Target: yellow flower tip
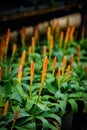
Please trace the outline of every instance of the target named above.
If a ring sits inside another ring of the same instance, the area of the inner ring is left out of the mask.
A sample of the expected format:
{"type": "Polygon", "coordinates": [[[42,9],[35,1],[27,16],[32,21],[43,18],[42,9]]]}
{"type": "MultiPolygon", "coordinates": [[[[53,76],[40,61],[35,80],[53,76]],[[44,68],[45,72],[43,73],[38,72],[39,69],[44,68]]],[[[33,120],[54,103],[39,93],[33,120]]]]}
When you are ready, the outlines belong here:
{"type": "Polygon", "coordinates": [[[9,101],[7,99],[4,109],[4,115],[6,115],[8,110],[9,105],[9,101]]]}
{"type": "Polygon", "coordinates": [[[22,65],[19,65],[18,72],[18,81],[20,84],[22,77],[22,67],[23,69],[22,65]]]}
{"type": "Polygon", "coordinates": [[[46,55],[46,46],[44,44],[43,49],[43,54],[45,58],[46,55]]]}
{"type": "Polygon", "coordinates": [[[0,81],[1,83],[2,75],[2,67],[0,65],[0,81]]]}

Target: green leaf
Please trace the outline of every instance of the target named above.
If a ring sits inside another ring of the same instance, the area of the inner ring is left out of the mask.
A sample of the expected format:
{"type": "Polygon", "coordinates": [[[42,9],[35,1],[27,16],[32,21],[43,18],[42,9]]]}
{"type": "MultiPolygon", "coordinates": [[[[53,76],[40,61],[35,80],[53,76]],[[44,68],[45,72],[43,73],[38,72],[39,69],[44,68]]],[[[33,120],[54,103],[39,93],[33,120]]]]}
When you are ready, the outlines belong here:
{"type": "Polygon", "coordinates": [[[33,122],[28,122],[26,126],[23,128],[26,128],[26,130],[36,130],[36,124],[34,120],[31,121],[33,122]]]}
{"type": "Polygon", "coordinates": [[[75,100],[73,99],[68,99],[69,104],[70,104],[73,111],[73,112],[77,113],[75,112],[78,112],[78,106],[75,100]]]}
{"type": "Polygon", "coordinates": [[[54,119],[61,124],[61,119],[57,114],[49,113],[51,112],[47,113],[49,112],[45,113],[42,115],[46,118],[50,118],[54,120],[54,119]]]}
{"type": "Polygon", "coordinates": [[[67,104],[66,100],[62,99],[64,100],[59,100],[59,107],[60,107],[62,111],[61,112],[62,116],[65,112],[66,108],[66,104],[67,104]]]}
{"type": "Polygon", "coordinates": [[[26,106],[25,107],[26,111],[29,111],[33,106],[35,102],[35,101],[30,98],[31,99],[27,98],[26,106]]]}
{"type": "Polygon", "coordinates": [[[49,110],[46,104],[44,102],[44,104],[40,102],[39,101],[37,105],[41,110],[45,111],[49,110]]]}
{"type": "Polygon", "coordinates": [[[20,106],[18,105],[14,106],[11,106],[13,112],[14,112],[15,114],[16,110],[20,110],[20,106]]]}
{"type": "Polygon", "coordinates": [[[70,95],[67,97],[72,98],[78,99],[81,98],[85,100],[87,100],[87,93],[83,92],[79,92],[75,93],[69,94],[70,95]]]}
{"type": "Polygon", "coordinates": [[[9,130],[7,128],[3,127],[1,127],[0,130],[9,130]]]}
{"type": "Polygon", "coordinates": [[[50,129],[50,127],[49,123],[44,117],[40,116],[35,117],[40,120],[42,122],[43,130],[48,130],[49,127],[50,129]]]}
{"type": "Polygon", "coordinates": [[[27,81],[28,80],[29,82],[30,76],[26,76],[22,78],[22,81],[27,81]]]}
{"type": "Polygon", "coordinates": [[[87,114],[87,101],[84,101],[84,112],[86,112],[87,114]]]}
{"type": "Polygon", "coordinates": [[[57,93],[56,92],[56,88],[55,85],[51,85],[46,79],[46,86],[49,92],[53,94],[57,93]]]}
{"type": "Polygon", "coordinates": [[[9,99],[11,100],[15,100],[19,102],[20,103],[22,103],[22,100],[19,94],[15,93],[14,93],[10,95],[9,99]]]}
{"type": "Polygon", "coordinates": [[[68,95],[66,94],[64,94],[59,91],[58,90],[55,94],[55,98],[58,99],[62,99],[66,100],[68,95]]]}
{"type": "Polygon", "coordinates": [[[55,125],[50,124],[49,127],[51,130],[57,130],[59,129],[54,126],[55,125]]]}
{"type": "Polygon", "coordinates": [[[10,76],[11,78],[15,76],[18,72],[18,68],[17,68],[13,69],[13,70],[10,76]]]}
{"type": "Polygon", "coordinates": [[[21,84],[18,83],[15,87],[16,87],[20,95],[25,99],[26,99],[27,95],[25,93],[21,85],[21,84]]]}

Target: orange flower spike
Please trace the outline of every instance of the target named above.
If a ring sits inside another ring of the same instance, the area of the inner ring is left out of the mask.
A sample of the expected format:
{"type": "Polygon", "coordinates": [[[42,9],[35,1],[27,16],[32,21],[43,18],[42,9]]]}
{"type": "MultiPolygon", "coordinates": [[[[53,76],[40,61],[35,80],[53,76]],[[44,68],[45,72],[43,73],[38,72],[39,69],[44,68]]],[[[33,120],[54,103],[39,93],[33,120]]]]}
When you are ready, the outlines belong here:
{"type": "Polygon", "coordinates": [[[22,65],[20,65],[18,69],[18,81],[20,84],[22,77],[22,65]]]}
{"type": "Polygon", "coordinates": [[[18,116],[19,112],[19,110],[16,110],[13,121],[11,128],[11,130],[13,130],[14,126],[18,116]]]}
{"type": "Polygon", "coordinates": [[[82,29],[81,39],[84,39],[85,35],[85,26],[83,24],[82,29]]]}
{"type": "Polygon", "coordinates": [[[47,34],[48,44],[48,48],[49,46],[51,33],[51,28],[52,27],[48,26],[47,30],[47,34]]]}
{"type": "Polygon", "coordinates": [[[68,84],[68,80],[70,76],[70,65],[69,64],[67,71],[67,73],[66,80],[68,84]]]}
{"type": "Polygon", "coordinates": [[[77,57],[78,59],[77,58],[78,62],[78,66],[80,66],[80,45],[78,45],[77,52],[77,57]]]}
{"type": "Polygon", "coordinates": [[[44,59],[42,72],[42,77],[40,86],[38,98],[38,101],[41,94],[42,89],[46,75],[47,68],[48,62],[48,60],[47,55],[44,59]]]}
{"type": "Polygon", "coordinates": [[[85,78],[86,80],[87,70],[87,66],[84,66],[84,68],[85,78]]]}
{"type": "Polygon", "coordinates": [[[21,30],[21,39],[23,47],[25,46],[25,41],[26,31],[26,27],[24,25],[21,30]]]}
{"type": "Polygon", "coordinates": [[[49,59],[50,59],[52,54],[53,48],[53,36],[51,36],[50,39],[50,46],[49,55],[49,59]]]}
{"type": "Polygon", "coordinates": [[[57,23],[55,30],[56,39],[57,38],[59,38],[60,28],[59,23],[57,23]]]}
{"type": "Polygon", "coordinates": [[[45,58],[46,55],[46,46],[44,44],[43,49],[43,54],[45,58]]]}
{"type": "Polygon", "coordinates": [[[53,77],[54,77],[56,66],[56,57],[55,55],[53,62],[53,67],[52,65],[53,74],[52,72],[53,77]]]}
{"type": "Polygon", "coordinates": [[[66,64],[66,56],[64,56],[62,63],[62,77],[63,75],[65,70],[66,64]]]}
{"type": "Polygon", "coordinates": [[[72,55],[71,54],[70,61],[70,69],[72,69],[74,60],[74,56],[72,55]]]}
{"type": "Polygon", "coordinates": [[[41,84],[42,83],[43,84],[45,79],[47,68],[48,63],[48,59],[47,56],[46,56],[43,63],[42,76],[41,84]]]}
{"type": "Polygon", "coordinates": [[[52,29],[52,35],[54,35],[55,23],[55,19],[52,19],[52,25],[51,23],[52,29]]]}
{"type": "Polygon", "coordinates": [[[32,51],[31,46],[29,46],[28,51],[28,55],[30,55],[32,51]]]}
{"type": "Polygon", "coordinates": [[[14,116],[14,120],[12,121],[16,122],[19,112],[19,110],[16,110],[16,112],[14,116]]]}
{"type": "Polygon", "coordinates": [[[25,38],[26,34],[26,27],[24,25],[21,30],[21,37],[24,38],[25,38]]]}
{"type": "Polygon", "coordinates": [[[70,40],[73,41],[74,39],[74,34],[76,26],[74,24],[71,28],[70,35],[70,40]]]}
{"type": "Polygon", "coordinates": [[[35,39],[36,38],[32,37],[32,53],[34,53],[35,49],[35,39]]]}
{"type": "Polygon", "coordinates": [[[23,50],[21,58],[20,65],[24,66],[25,61],[26,57],[26,52],[27,51],[23,50]]]}
{"type": "Polygon", "coordinates": [[[9,105],[9,101],[7,99],[4,109],[4,115],[6,115],[8,110],[9,105]]]}
{"type": "Polygon", "coordinates": [[[8,29],[6,33],[6,42],[7,48],[9,43],[10,37],[10,29],[8,29]]]}
{"type": "Polygon", "coordinates": [[[64,49],[66,49],[67,45],[68,40],[69,42],[70,32],[70,27],[68,27],[65,38],[64,45],[64,49]]]}
{"type": "Polygon", "coordinates": [[[2,79],[2,67],[0,65],[0,83],[2,79]]]}
{"type": "Polygon", "coordinates": [[[64,33],[63,30],[60,34],[59,41],[59,47],[61,48],[62,47],[62,43],[64,38],[64,33]]]}
{"type": "Polygon", "coordinates": [[[32,94],[32,84],[34,76],[34,63],[35,62],[31,61],[30,74],[30,97],[32,94]]]}
{"type": "Polygon", "coordinates": [[[39,43],[39,34],[38,27],[36,26],[34,31],[35,41],[37,43],[39,43]]]}
{"type": "Polygon", "coordinates": [[[58,69],[58,90],[60,90],[60,79],[61,71],[62,70],[58,69]]]}

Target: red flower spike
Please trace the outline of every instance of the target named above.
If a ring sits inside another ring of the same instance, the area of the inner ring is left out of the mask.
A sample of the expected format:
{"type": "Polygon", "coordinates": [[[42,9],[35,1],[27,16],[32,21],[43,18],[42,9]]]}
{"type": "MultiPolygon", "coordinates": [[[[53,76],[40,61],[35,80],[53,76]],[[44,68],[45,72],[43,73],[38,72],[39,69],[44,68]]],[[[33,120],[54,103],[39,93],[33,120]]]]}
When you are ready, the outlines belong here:
{"type": "Polygon", "coordinates": [[[4,109],[4,115],[6,115],[8,110],[9,105],[9,101],[7,99],[4,109]]]}
{"type": "Polygon", "coordinates": [[[2,79],[2,67],[0,65],[0,83],[2,79]]]}
{"type": "Polygon", "coordinates": [[[85,26],[83,24],[82,29],[81,39],[84,39],[85,35],[85,26]]]}

